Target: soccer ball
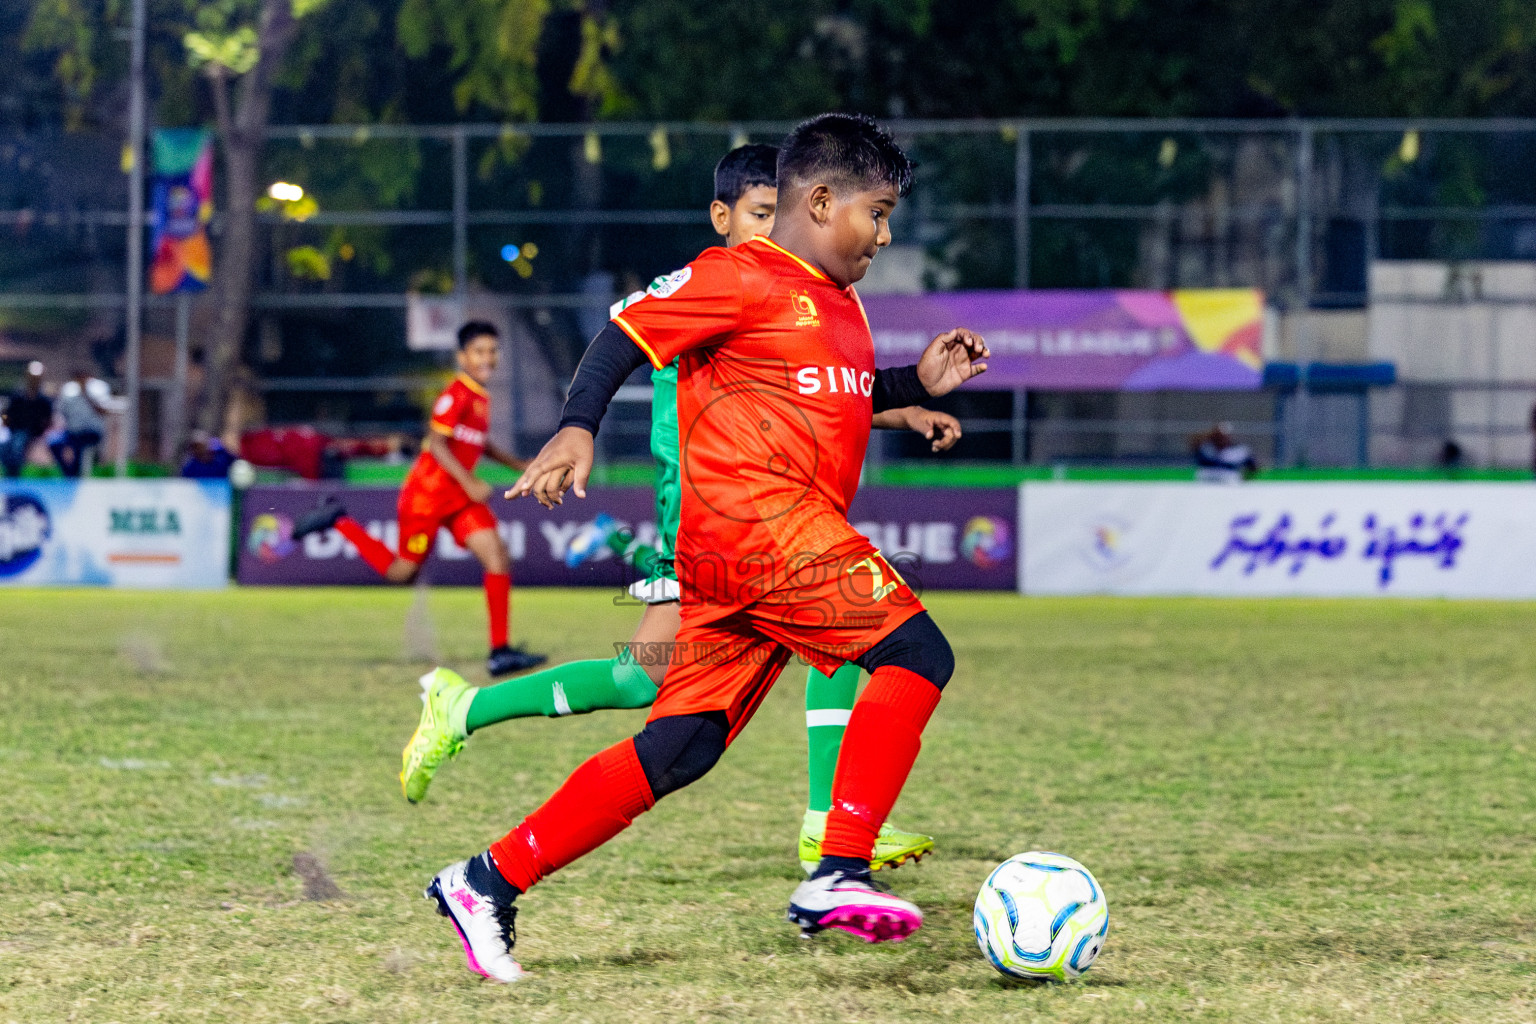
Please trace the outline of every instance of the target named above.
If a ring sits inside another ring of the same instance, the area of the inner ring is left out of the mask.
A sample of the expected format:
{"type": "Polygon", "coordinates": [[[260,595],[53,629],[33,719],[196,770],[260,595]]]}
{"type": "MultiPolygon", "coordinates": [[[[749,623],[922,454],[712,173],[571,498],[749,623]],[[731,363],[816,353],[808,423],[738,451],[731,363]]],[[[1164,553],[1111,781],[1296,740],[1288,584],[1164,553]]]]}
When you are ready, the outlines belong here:
{"type": "Polygon", "coordinates": [[[229,481],[234,488],[243,490],[253,485],[256,480],[256,471],[251,463],[243,459],[237,459],[230,465],[228,475],[229,481]]]}
{"type": "Polygon", "coordinates": [[[1093,875],[1080,862],[1058,853],[1028,852],[1011,857],[995,868],[981,887],[974,906],[973,925],[979,947],[998,971],[1014,978],[1065,981],[1088,970],[1102,949],[1109,925],[1106,897],[1093,875]]]}

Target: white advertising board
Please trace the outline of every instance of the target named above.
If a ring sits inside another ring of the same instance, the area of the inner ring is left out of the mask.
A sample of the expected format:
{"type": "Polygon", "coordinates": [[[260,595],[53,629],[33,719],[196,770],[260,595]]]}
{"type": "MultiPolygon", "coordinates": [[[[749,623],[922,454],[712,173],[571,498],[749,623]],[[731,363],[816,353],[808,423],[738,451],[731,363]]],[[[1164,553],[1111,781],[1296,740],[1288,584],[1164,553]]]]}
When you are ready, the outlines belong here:
{"type": "Polygon", "coordinates": [[[224,481],[144,480],[33,481],[22,479],[0,483],[0,586],[87,585],[139,588],[208,588],[225,586],[228,574],[230,534],[230,488],[224,481]]]}
{"type": "Polygon", "coordinates": [[[1217,595],[1240,596],[1436,596],[1472,598],[1536,598],[1536,487],[1529,484],[1382,483],[1154,484],[1032,483],[1021,486],[1019,571],[1020,591],[1030,594],[1217,595]]]}

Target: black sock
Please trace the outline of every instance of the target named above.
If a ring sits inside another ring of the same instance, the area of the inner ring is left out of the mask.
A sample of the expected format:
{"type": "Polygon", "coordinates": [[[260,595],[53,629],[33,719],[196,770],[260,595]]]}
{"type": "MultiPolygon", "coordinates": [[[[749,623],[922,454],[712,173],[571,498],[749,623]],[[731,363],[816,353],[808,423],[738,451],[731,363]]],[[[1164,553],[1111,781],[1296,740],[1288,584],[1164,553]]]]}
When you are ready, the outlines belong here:
{"type": "Polygon", "coordinates": [[[472,888],[490,898],[493,902],[504,905],[512,903],[523,892],[506,880],[495,864],[489,850],[470,859],[466,868],[466,879],[472,888]]]}
{"type": "Polygon", "coordinates": [[[870,863],[867,859],[833,856],[823,856],[811,878],[818,878],[826,876],[838,871],[856,875],[868,874],[870,869],[870,863]]]}

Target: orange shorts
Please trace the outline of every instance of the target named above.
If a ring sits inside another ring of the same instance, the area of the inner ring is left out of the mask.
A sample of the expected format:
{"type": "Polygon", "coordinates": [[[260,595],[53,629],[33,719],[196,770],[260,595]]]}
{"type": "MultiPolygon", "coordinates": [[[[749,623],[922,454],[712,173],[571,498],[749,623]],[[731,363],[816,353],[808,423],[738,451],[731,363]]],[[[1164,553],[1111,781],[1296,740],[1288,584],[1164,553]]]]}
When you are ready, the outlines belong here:
{"type": "Polygon", "coordinates": [[[432,552],[438,531],[441,526],[447,526],[454,540],[462,546],[470,535],[485,529],[496,530],[498,525],[494,515],[485,503],[477,503],[458,506],[442,513],[422,513],[419,500],[411,502],[415,507],[407,506],[406,495],[402,493],[398,515],[399,538],[398,553],[400,558],[420,564],[425,561],[432,552]]]}
{"type": "Polygon", "coordinates": [[[718,608],[686,602],[686,581],[683,622],[649,719],[724,709],[730,723],[732,740],[748,721],[793,654],[828,674],[869,649],[924,608],[899,574],[872,545],[863,542],[815,561],[758,601],[720,617],[718,608]]]}

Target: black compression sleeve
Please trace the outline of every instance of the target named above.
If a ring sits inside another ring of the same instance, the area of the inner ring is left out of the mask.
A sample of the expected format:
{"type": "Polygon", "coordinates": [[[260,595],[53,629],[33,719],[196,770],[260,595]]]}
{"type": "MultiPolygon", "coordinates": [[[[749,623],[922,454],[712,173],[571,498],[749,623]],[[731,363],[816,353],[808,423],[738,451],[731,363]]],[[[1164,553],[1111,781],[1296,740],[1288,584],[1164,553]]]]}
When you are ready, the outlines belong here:
{"type": "Polygon", "coordinates": [[[643,352],[616,324],[609,322],[590,344],[577,368],[563,410],[559,428],[575,425],[595,434],[613,396],[631,373],[647,361],[643,352]]]}
{"type": "Polygon", "coordinates": [[[874,413],[921,404],[931,396],[919,381],[916,364],[908,366],[876,370],[872,395],[872,409],[874,413]]]}

